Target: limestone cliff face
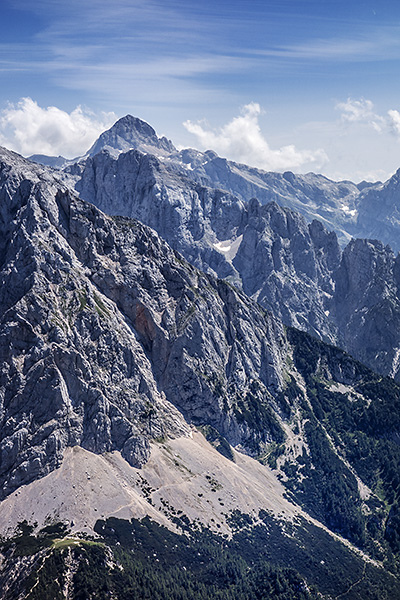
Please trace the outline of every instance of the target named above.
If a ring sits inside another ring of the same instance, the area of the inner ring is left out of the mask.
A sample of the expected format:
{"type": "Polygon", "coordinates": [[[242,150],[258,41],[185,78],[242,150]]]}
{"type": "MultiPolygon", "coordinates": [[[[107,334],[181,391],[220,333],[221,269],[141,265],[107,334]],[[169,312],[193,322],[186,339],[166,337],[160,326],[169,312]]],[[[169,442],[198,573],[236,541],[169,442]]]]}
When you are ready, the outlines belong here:
{"type": "Polygon", "coordinates": [[[356,227],[357,237],[366,237],[380,240],[385,244],[390,245],[395,252],[400,252],[400,238],[399,234],[400,218],[400,169],[389,180],[384,183],[379,183],[362,191],[358,200],[357,221],[356,227]]]}
{"type": "Polygon", "coordinates": [[[233,196],[224,192],[200,186],[189,179],[178,169],[171,169],[154,156],[133,150],[120,155],[117,159],[104,152],[88,159],[76,188],[82,198],[94,204],[108,214],[126,216],[137,219],[155,229],[172,247],[180,252],[195,266],[224,278],[229,277],[236,278],[237,274],[232,265],[218,249],[218,241],[236,239],[240,232],[245,215],[244,204],[233,196]]]}
{"type": "Polygon", "coordinates": [[[88,160],[77,188],[82,198],[92,202],[109,214],[118,214],[136,218],[155,229],[172,247],[180,251],[192,264],[221,278],[229,279],[267,308],[272,310],[288,324],[300,327],[331,341],[335,340],[335,326],[326,314],[326,304],[333,292],[332,274],[340,259],[340,251],[336,235],[330,234],[316,221],[308,225],[299,214],[273,203],[262,206],[255,200],[247,204],[232,195],[195,184],[181,172],[175,172],[152,156],[145,155],[138,151],[130,151],[115,159],[103,152],[88,160]]]}
{"type": "Polygon", "coordinates": [[[316,174],[268,173],[218,157],[215,152],[187,149],[179,152],[163,138],[158,138],[153,128],[141,120],[127,115],[101,136],[88,154],[89,158],[67,169],[72,174],[81,197],[93,203],[109,214],[131,216],[149,225],[196,267],[232,282],[286,322],[342,347],[380,373],[398,376],[400,361],[400,343],[395,332],[399,314],[395,258],[389,249],[378,249],[376,242],[351,242],[342,254],[338,241],[343,245],[352,235],[380,239],[397,251],[399,247],[398,226],[399,173],[384,183],[355,185],[350,182],[333,182],[316,174]],[[378,274],[373,266],[367,268],[365,260],[371,265],[386,261],[386,287],[377,283],[378,274]],[[370,259],[362,260],[360,248],[369,248],[370,259]],[[330,234],[320,223],[337,231],[330,234]],[[248,203],[253,195],[260,200],[248,203]],[[361,272],[365,280],[358,281],[361,272]]]}
{"type": "Polygon", "coordinates": [[[309,224],[315,219],[320,220],[328,230],[335,231],[342,247],[346,245],[352,237],[378,239],[391,246],[396,253],[400,250],[399,223],[399,173],[394,174],[388,181],[374,183],[362,182],[356,185],[350,181],[333,181],[321,175],[313,173],[301,174],[268,172],[222,158],[211,150],[204,152],[189,148],[178,151],[169,140],[163,137],[159,138],[153,128],[141,119],[128,115],[119,120],[95,142],[85,156],[74,160],[37,155],[31,158],[40,163],[60,169],[65,168],[78,176],[83,170],[86,159],[104,151],[116,158],[121,154],[134,149],[161,159],[170,173],[178,173],[191,183],[215,190],[222,190],[245,203],[256,196],[262,205],[272,201],[300,213],[309,224]]]}
{"type": "MultiPolygon", "coordinates": [[[[335,230],[342,244],[347,243],[355,231],[354,227],[355,219],[354,213],[360,191],[357,185],[349,181],[334,182],[321,175],[310,173],[303,175],[288,172],[282,173],[268,172],[242,164],[238,164],[208,152],[195,156],[190,164],[192,168],[188,171],[188,175],[206,186],[223,189],[244,201],[248,201],[251,197],[257,197],[261,204],[267,204],[272,201],[283,207],[289,208],[298,212],[309,222],[317,218],[330,230],[335,230]]],[[[181,154],[179,158],[185,159],[185,155],[181,154]]]]}
{"type": "Polygon", "coordinates": [[[233,444],[251,451],[280,434],[278,424],[261,416],[257,423],[248,424],[243,416],[249,397],[267,415],[275,393],[281,386],[286,341],[282,324],[227,284],[200,273],[171,250],[153,231],[135,221],[109,217],[74,196],[52,175],[11,153],[3,151],[1,165],[2,187],[1,312],[1,370],[0,381],[1,413],[1,488],[5,494],[59,466],[65,447],[78,444],[97,453],[118,449],[131,465],[140,466],[149,456],[149,439],[189,432],[187,421],[214,426],[233,444]]]}
{"type": "Polygon", "coordinates": [[[336,325],[329,316],[328,306],[334,293],[333,275],[340,262],[341,253],[335,234],[327,232],[319,221],[313,221],[309,226],[299,214],[280,207],[274,203],[262,206],[255,200],[251,200],[248,210],[248,221],[243,233],[242,242],[232,263],[241,275],[244,291],[280,317],[284,323],[306,330],[328,341],[335,342],[339,338],[336,325]]]}
{"type": "Polygon", "coordinates": [[[332,315],[338,325],[343,346],[360,360],[378,372],[398,378],[400,362],[400,340],[399,329],[400,321],[399,258],[395,256],[391,248],[375,240],[358,240],[351,241],[344,251],[340,264],[335,275],[335,293],[332,304],[332,315]]]}
{"type": "Polygon", "coordinates": [[[391,248],[376,240],[352,240],[341,252],[335,233],[329,233],[318,220],[307,225],[299,215],[272,205],[260,206],[253,202],[254,217],[249,219],[243,235],[243,239],[233,263],[242,277],[243,289],[265,307],[270,309],[286,323],[295,326],[344,349],[376,372],[398,378],[400,365],[400,298],[399,257],[395,255],[391,248]]]}
{"type": "Polygon", "coordinates": [[[393,326],[400,314],[397,286],[397,263],[391,249],[375,242],[353,241],[342,252],[335,233],[327,231],[320,221],[315,220],[308,224],[300,214],[272,202],[263,206],[255,199],[247,203],[232,195],[195,184],[181,171],[161,162],[153,156],[130,150],[116,159],[103,152],[88,160],[77,187],[82,197],[92,202],[108,213],[135,217],[153,228],[188,260],[199,268],[231,281],[264,307],[274,312],[285,324],[297,327],[345,349],[380,373],[397,376],[400,360],[400,344],[393,326]],[[377,265],[383,263],[385,273],[377,265]]]}
{"type": "MultiPolygon", "coordinates": [[[[181,162],[161,153],[155,132],[135,122],[132,138],[124,123],[103,138],[104,146],[122,143],[112,154],[106,149],[61,172],[36,165],[6,150],[0,150],[0,505],[6,532],[27,519],[42,525],[58,519],[77,522],[76,531],[92,531],[98,518],[112,514],[129,518],[146,514],[165,524],[199,522],[229,532],[230,520],[251,545],[263,521],[266,527],[261,549],[278,547],[270,535],[278,530],[280,539],[294,538],[286,556],[311,573],[310,550],[315,551],[323,582],[327,572],[315,532],[320,521],[332,564],[345,564],[326,541],[330,531],[349,540],[379,562],[399,553],[400,388],[392,379],[381,377],[338,348],[317,340],[315,336],[343,346],[374,368],[399,377],[400,351],[399,260],[388,246],[372,240],[352,240],[342,252],[335,233],[329,233],[319,221],[307,222],[301,215],[274,202],[263,205],[255,199],[247,201],[187,174],[218,158],[211,153],[180,152],[181,162]],[[283,325],[281,319],[314,335],[283,325]],[[152,137],[152,151],[141,151],[152,137]],[[125,143],[139,146],[124,153],[125,143]],[[38,489],[46,506],[37,501],[38,489]]],[[[18,589],[19,574],[37,567],[14,552],[24,535],[1,545],[0,586],[11,579],[18,589]]],[[[359,586],[368,571],[361,568],[330,595],[338,597],[359,586]]],[[[282,175],[285,182],[296,183],[291,174],[282,175]]],[[[389,584],[377,584],[392,597],[389,584]]],[[[35,576],[45,571],[41,561],[35,576]]]]}
{"type": "Polygon", "coordinates": [[[67,193],[50,186],[42,178],[43,173],[38,170],[30,180],[25,178],[31,175],[23,162],[11,156],[12,161],[8,179],[11,183],[6,192],[9,207],[7,235],[2,254],[0,303],[2,316],[1,327],[2,370],[1,375],[1,481],[4,494],[58,466],[65,446],[78,444],[97,453],[119,448],[131,464],[140,465],[146,460],[149,450],[146,434],[163,435],[171,418],[179,431],[184,431],[186,426],[173,410],[167,411],[169,416],[163,417],[163,398],[151,376],[149,362],[129,325],[120,318],[114,305],[103,296],[91,279],[95,265],[83,265],[71,245],[75,239],[80,252],[84,252],[95,220],[93,208],[80,203],[72,208],[67,193]],[[149,403],[162,407],[149,419],[149,403]],[[78,237],[86,231],[86,239],[78,237]]]}

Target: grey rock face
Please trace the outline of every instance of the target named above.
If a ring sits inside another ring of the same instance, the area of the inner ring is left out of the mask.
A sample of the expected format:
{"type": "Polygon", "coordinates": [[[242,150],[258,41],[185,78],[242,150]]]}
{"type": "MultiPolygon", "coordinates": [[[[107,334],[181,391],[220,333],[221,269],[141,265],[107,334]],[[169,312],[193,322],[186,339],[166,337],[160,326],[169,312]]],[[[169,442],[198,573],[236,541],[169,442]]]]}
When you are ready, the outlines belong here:
{"type": "Polygon", "coordinates": [[[232,443],[250,451],[281,434],[275,418],[263,419],[250,426],[242,416],[251,395],[252,404],[268,414],[276,392],[281,386],[286,343],[283,325],[229,285],[210,278],[187,264],[151,230],[135,221],[108,217],[92,206],[76,198],[52,174],[10,153],[3,152],[1,165],[2,235],[0,348],[1,356],[0,391],[0,482],[3,496],[59,466],[65,446],[78,444],[91,451],[101,453],[117,449],[134,466],[141,466],[149,456],[149,439],[189,432],[186,420],[215,427],[232,443]]]}
{"type": "MultiPolygon", "coordinates": [[[[141,468],[150,456],[150,441],[192,434],[192,425],[209,425],[237,449],[271,462],[304,507],[335,531],[354,540],[353,525],[362,536],[368,518],[384,527],[383,504],[375,495],[364,515],[362,478],[369,484],[375,468],[367,470],[354,449],[362,446],[362,459],[385,435],[392,443],[399,438],[398,387],[391,379],[384,381],[345,353],[293,328],[285,328],[280,320],[227,282],[197,270],[147,226],[126,217],[108,216],[71,192],[61,176],[5,151],[0,154],[1,239],[0,290],[0,475],[1,499],[60,466],[66,447],[78,445],[99,455],[117,450],[130,465],[141,468]],[[317,493],[321,481],[327,487],[338,480],[329,496],[317,493]],[[386,424],[387,410],[393,411],[393,422],[386,424]]],[[[346,315],[337,303],[343,299],[350,315],[361,314],[369,302],[373,313],[375,295],[396,298],[398,265],[390,250],[377,243],[355,242],[342,257],[335,237],[316,222],[306,225],[302,217],[273,203],[263,207],[254,199],[240,216],[241,243],[232,261],[271,275],[265,282],[265,298],[275,288],[274,304],[287,303],[294,315],[299,298],[292,298],[271,283],[275,268],[285,281],[293,277],[293,290],[310,290],[310,311],[316,311],[319,303],[331,314],[346,315]],[[352,305],[355,285],[363,293],[359,304],[352,305]],[[393,271],[393,283],[386,284],[393,271]]],[[[230,230],[213,206],[204,202],[201,214],[213,213],[214,232],[230,230]]],[[[348,336],[357,327],[367,336],[362,319],[349,320],[348,336]]],[[[133,150],[121,160],[135,160],[140,172],[140,156],[133,150]]],[[[321,325],[331,337],[335,334],[321,313],[321,325]]],[[[243,282],[250,287],[257,284],[243,272],[243,282]]]]}
{"type": "MultiPolygon", "coordinates": [[[[164,435],[166,431],[185,431],[187,426],[171,406],[166,412],[165,403],[151,375],[151,368],[143,350],[129,326],[117,317],[115,307],[105,299],[90,280],[90,269],[80,263],[67,239],[84,232],[84,219],[69,209],[67,198],[43,181],[43,170],[33,171],[27,164],[12,156],[12,162],[6,167],[3,162],[2,175],[7,174],[2,200],[3,213],[8,209],[8,222],[3,221],[5,243],[2,254],[1,285],[0,289],[2,370],[0,377],[1,399],[1,481],[4,494],[58,466],[65,446],[78,444],[96,452],[104,452],[118,447],[133,465],[140,466],[147,458],[149,451],[146,435],[164,435]],[[150,421],[147,415],[149,401],[156,407],[150,421]]],[[[89,216],[93,210],[87,206],[89,216]]]]}
{"type": "MultiPolygon", "coordinates": [[[[232,195],[195,184],[182,171],[138,151],[131,151],[114,159],[104,152],[88,160],[77,187],[82,197],[92,202],[108,213],[134,217],[149,225],[196,266],[220,277],[229,279],[266,308],[271,310],[287,324],[297,327],[345,349],[378,372],[397,376],[400,353],[400,345],[395,334],[399,311],[396,280],[395,258],[391,250],[373,242],[351,242],[342,254],[335,232],[329,233],[319,221],[315,220],[308,224],[301,215],[274,203],[262,206],[256,199],[246,203],[232,195]],[[385,272],[377,282],[378,272],[374,266],[383,261],[386,265],[385,272]],[[361,254],[353,248],[369,248],[370,258],[363,260],[361,254]]],[[[185,160],[194,160],[192,152],[185,160]]]]}
{"type": "Polygon", "coordinates": [[[179,153],[170,155],[171,160],[177,160],[187,166],[187,176],[206,186],[225,190],[244,201],[256,196],[262,205],[274,201],[279,205],[299,212],[309,223],[316,219],[322,222],[327,229],[335,231],[342,248],[353,238],[365,238],[378,239],[391,246],[394,251],[400,251],[400,170],[386,182],[369,183],[363,182],[357,185],[349,181],[334,182],[321,175],[310,173],[299,175],[291,172],[279,173],[267,172],[221,158],[211,151],[203,153],[193,150],[184,150],[179,153]]]}
{"type": "Polygon", "coordinates": [[[172,247],[180,252],[195,266],[224,278],[230,277],[237,279],[237,274],[232,265],[216,247],[220,240],[236,239],[240,233],[245,211],[243,203],[229,194],[201,186],[188,179],[181,170],[172,170],[153,156],[135,150],[122,154],[116,160],[105,152],[88,159],[81,177],[76,187],[82,198],[94,204],[108,214],[126,216],[137,219],[156,230],[172,247]]]}
{"type": "Polygon", "coordinates": [[[353,240],[341,251],[335,234],[327,232],[320,222],[315,221],[307,225],[300,216],[274,205],[261,206],[252,201],[254,218],[250,218],[243,234],[243,239],[233,263],[241,276],[244,291],[275,313],[287,324],[295,326],[344,349],[376,372],[400,379],[400,320],[399,257],[394,254],[391,248],[375,240],[353,240]]]}
{"type": "Polygon", "coordinates": [[[280,317],[284,323],[309,331],[331,342],[336,342],[338,334],[334,323],[329,316],[328,306],[334,292],[333,272],[338,267],[340,260],[340,249],[335,234],[329,234],[320,222],[314,221],[308,226],[299,214],[283,209],[274,203],[262,206],[254,199],[249,206],[249,218],[243,234],[243,238],[233,263],[241,275],[244,291],[280,317]]]}
{"type": "Polygon", "coordinates": [[[77,188],[83,198],[92,202],[109,214],[119,214],[136,218],[155,229],[172,247],[178,250],[193,264],[222,278],[228,278],[265,307],[272,310],[287,324],[300,327],[332,342],[337,341],[336,326],[326,314],[327,304],[333,292],[332,274],[340,260],[340,250],[335,234],[330,234],[316,221],[308,225],[299,214],[271,203],[262,207],[255,199],[248,205],[234,196],[195,184],[180,172],[172,173],[170,168],[151,156],[134,151],[120,155],[116,160],[104,152],[88,160],[77,188]]]}
{"type": "Polygon", "coordinates": [[[398,170],[387,182],[365,189],[360,196],[358,203],[357,231],[358,237],[366,237],[380,240],[385,244],[389,244],[397,253],[400,249],[400,170],[398,170]]]}
{"type": "Polygon", "coordinates": [[[221,158],[211,152],[182,151],[177,155],[171,154],[171,159],[177,159],[191,167],[187,171],[188,176],[206,186],[223,189],[245,201],[256,196],[262,205],[273,201],[282,206],[290,208],[303,215],[307,222],[311,222],[315,219],[320,220],[327,229],[335,231],[343,248],[352,238],[363,238],[378,239],[391,246],[394,251],[400,251],[400,170],[384,183],[378,182],[373,184],[364,182],[357,185],[348,181],[334,182],[321,175],[311,173],[299,175],[290,172],[282,173],[266,172],[221,158]]]}
{"type": "MultiPolygon", "coordinates": [[[[279,426],[268,410],[279,410],[274,399],[281,387],[288,345],[282,325],[236,290],[191,268],[148,228],[123,218],[109,218],[70,193],[65,177],[28,162],[8,151],[2,151],[0,178],[1,275],[0,302],[2,318],[0,334],[2,358],[0,380],[1,416],[1,478],[4,494],[58,466],[65,446],[77,444],[99,453],[118,448],[131,463],[139,467],[149,455],[148,439],[188,430],[185,420],[212,425],[233,444],[251,451],[279,436],[279,426]],[[249,406],[259,406],[263,415],[251,425],[242,416],[249,406]]],[[[180,172],[173,174],[154,158],[132,150],[115,160],[102,153],[88,160],[81,193],[99,189],[98,198],[104,203],[118,197],[117,213],[123,208],[162,230],[193,262],[197,261],[224,276],[224,271],[240,277],[245,290],[289,322],[317,332],[330,341],[339,341],[356,356],[382,372],[398,373],[400,347],[397,332],[399,266],[390,248],[376,242],[355,241],[341,254],[335,234],[329,234],[318,221],[307,225],[300,216],[273,203],[264,207],[254,200],[247,206],[234,197],[193,184],[187,188],[180,172]],[[235,251],[220,244],[237,240],[235,251]]]]}
{"type": "Polygon", "coordinates": [[[336,289],[332,304],[333,316],[341,333],[342,345],[352,354],[379,373],[389,374],[393,377],[399,378],[400,340],[400,329],[399,258],[395,256],[391,248],[375,240],[359,240],[351,241],[344,251],[340,266],[335,275],[336,289]]]}
{"type": "Polygon", "coordinates": [[[328,229],[335,230],[342,244],[347,243],[353,234],[355,218],[351,213],[355,209],[359,192],[358,187],[351,182],[334,182],[321,175],[310,173],[303,175],[297,175],[291,172],[279,173],[267,172],[241,164],[234,163],[209,152],[203,154],[202,161],[198,155],[191,164],[191,168],[188,175],[196,179],[204,185],[223,189],[245,201],[253,197],[257,197],[261,204],[267,204],[272,201],[281,206],[290,208],[302,214],[309,223],[316,218],[323,222],[328,229]]]}

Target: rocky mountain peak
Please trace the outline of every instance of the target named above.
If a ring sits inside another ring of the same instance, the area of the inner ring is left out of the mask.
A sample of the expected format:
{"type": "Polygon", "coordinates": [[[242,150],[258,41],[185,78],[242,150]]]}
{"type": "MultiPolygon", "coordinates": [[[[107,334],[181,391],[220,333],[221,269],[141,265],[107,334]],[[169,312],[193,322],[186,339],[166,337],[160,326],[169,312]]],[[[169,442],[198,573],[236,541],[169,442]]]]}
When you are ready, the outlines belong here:
{"type": "Polygon", "coordinates": [[[158,155],[166,155],[176,150],[172,143],[164,137],[159,138],[153,128],[146,122],[138,118],[128,114],[117,121],[111,128],[100,135],[88,152],[88,156],[93,156],[105,149],[109,151],[112,155],[117,155],[121,152],[125,152],[131,149],[136,149],[158,155]]]}
{"type": "Polygon", "coordinates": [[[119,132],[128,130],[135,130],[149,137],[154,137],[156,134],[155,129],[145,121],[137,117],[128,114],[121,118],[113,125],[112,129],[119,132]]]}

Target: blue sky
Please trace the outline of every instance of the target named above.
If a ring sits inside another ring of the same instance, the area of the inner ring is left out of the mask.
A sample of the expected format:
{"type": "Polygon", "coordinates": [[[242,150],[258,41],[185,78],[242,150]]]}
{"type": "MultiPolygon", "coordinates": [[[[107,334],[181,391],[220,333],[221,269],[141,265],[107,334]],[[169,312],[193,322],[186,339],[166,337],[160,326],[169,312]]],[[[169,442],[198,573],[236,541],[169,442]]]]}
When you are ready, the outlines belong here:
{"type": "Polygon", "coordinates": [[[0,143],[27,155],[33,152],[72,155],[83,154],[100,131],[128,112],[151,123],[160,135],[167,135],[176,145],[213,148],[222,155],[268,169],[322,172],[333,178],[385,179],[400,166],[400,2],[299,0],[231,2],[223,0],[204,0],[200,3],[177,0],[94,0],[90,2],[49,0],[2,0],[0,30],[0,143]]]}

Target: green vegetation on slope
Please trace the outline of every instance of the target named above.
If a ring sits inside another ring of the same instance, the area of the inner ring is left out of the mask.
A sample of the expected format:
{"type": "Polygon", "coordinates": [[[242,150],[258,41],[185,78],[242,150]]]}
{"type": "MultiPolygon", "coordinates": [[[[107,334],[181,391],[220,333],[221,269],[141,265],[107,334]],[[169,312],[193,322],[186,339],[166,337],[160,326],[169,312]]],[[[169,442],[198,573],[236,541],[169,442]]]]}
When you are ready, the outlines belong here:
{"type": "Polygon", "coordinates": [[[297,465],[288,463],[286,467],[287,483],[297,500],[332,529],[345,536],[380,560],[385,560],[388,567],[398,571],[398,560],[396,556],[400,549],[400,523],[398,507],[400,500],[400,386],[390,379],[378,376],[343,352],[294,329],[288,329],[288,335],[293,348],[294,364],[304,379],[307,391],[307,399],[299,388],[297,399],[301,406],[305,435],[309,451],[297,458],[297,465]],[[361,498],[355,474],[372,490],[372,495],[361,498]]]}
{"type": "MultiPolygon", "coordinates": [[[[232,540],[214,534],[206,529],[196,532],[184,518],[180,524],[186,532],[179,535],[164,528],[149,519],[127,521],[114,518],[98,521],[95,528],[99,537],[96,541],[68,539],[34,551],[31,543],[32,554],[24,557],[34,559],[33,568],[24,583],[23,597],[27,600],[63,600],[67,588],[71,600],[128,600],[133,599],[174,600],[316,600],[322,597],[337,598],[342,597],[348,600],[400,600],[400,582],[390,574],[367,563],[324,531],[304,521],[293,523],[278,521],[265,511],[261,511],[256,523],[250,517],[236,511],[229,516],[234,532],[232,540]]],[[[17,538],[8,543],[4,565],[10,562],[17,547],[17,538]]],[[[10,600],[17,596],[16,588],[1,591],[3,600],[10,600]]],[[[21,537],[34,538],[31,532],[26,531],[21,537]]],[[[24,564],[23,575],[27,575],[24,564]]]]}

